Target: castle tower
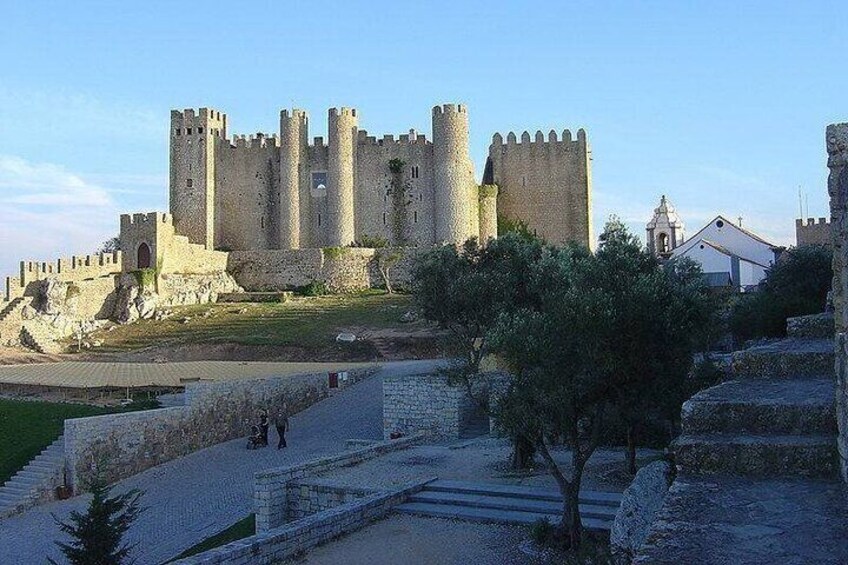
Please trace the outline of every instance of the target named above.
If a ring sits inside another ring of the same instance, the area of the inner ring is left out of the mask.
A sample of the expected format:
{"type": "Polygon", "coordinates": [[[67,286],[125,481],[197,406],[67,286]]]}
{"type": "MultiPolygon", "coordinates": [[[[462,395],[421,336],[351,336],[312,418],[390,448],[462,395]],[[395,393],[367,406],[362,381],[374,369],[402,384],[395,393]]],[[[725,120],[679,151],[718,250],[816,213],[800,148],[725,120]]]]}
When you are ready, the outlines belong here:
{"type": "Polygon", "coordinates": [[[468,149],[468,116],[466,107],[462,105],[445,104],[433,108],[432,120],[434,155],[435,229],[435,243],[462,243],[471,236],[471,196],[474,183],[473,171],[468,149]]]}
{"type": "Polygon", "coordinates": [[[669,257],[674,249],[683,243],[685,235],[684,231],[685,227],[682,221],[677,214],[673,205],[668,202],[665,195],[662,195],[659,207],[655,209],[653,218],[648,222],[646,230],[648,247],[650,252],[664,258],[669,257]]]}
{"type": "Polygon", "coordinates": [[[329,145],[327,198],[328,214],[327,242],[328,246],[346,246],[355,241],[354,198],[355,179],[354,178],[358,124],[356,110],[349,108],[331,108],[329,112],[328,145],[329,145]]]}
{"type": "Polygon", "coordinates": [[[192,109],[171,111],[170,148],[170,209],[177,233],[188,237],[190,242],[204,245],[209,249],[214,248],[215,238],[214,229],[215,207],[215,151],[217,140],[226,138],[226,114],[207,108],[200,108],[198,112],[192,109]]]}
{"type": "Polygon", "coordinates": [[[302,164],[308,157],[308,118],[305,110],[293,109],[290,114],[287,110],[282,110],[280,116],[280,133],[281,137],[280,158],[280,180],[279,203],[280,220],[279,225],[279,248],[284,249],[298,249],[301,245],[301,207],[308,204],[308,195],[301,199],[301,187],[304,181],[301,177],[301,172],[305,170],[302,164]]]}

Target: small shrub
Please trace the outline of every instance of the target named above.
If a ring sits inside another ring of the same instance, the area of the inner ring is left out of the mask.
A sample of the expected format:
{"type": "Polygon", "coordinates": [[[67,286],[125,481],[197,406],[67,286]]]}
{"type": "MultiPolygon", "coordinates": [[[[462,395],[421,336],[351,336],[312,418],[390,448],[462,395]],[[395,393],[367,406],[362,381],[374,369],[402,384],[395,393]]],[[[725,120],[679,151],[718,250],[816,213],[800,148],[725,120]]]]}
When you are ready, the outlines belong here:
{"type": "Polygon", "coordinates": [[[540,546],[548,545],[555,531],[554,527],[547,518],[539,518],[530,528],[530,539],[536,544],[540,546]]]}
{"type": "Polygon", "coordinates": [[[67,287],[66,292],[66,300],[69,300],[81,295],[81,289],[78,285],[74,283],[70,283],[67,287]]]}
{"type": "Polygon", "coordinates": [[[394,174],[398,174],[402,173],[405,165],[404,161],[398,158],[394,158],[388,161],[388,165],[390,172],[394,174]]]}
{"type": "Polygon", "coordinates": [[[493,184],[484,184],[479,186],[478,191],[478,198],[481,199],[493,197],[497,197],[498,193],[498,186],[493,184]]]}
{"type": "Polygon", "coordinates": [[[349,248],[345,247],[326,247],[321,250],[327,259],[337,259],[341,257],[347,253],[349,248]]]}
{"type": "Polygon", "coordinates": [[[309,297],[324,296],[330,293],[326,285],[323,281],[313,280],[313,281],[303,286],[296,288],[296,292],[300,295],[309,297]]]}
{"type": "Polygon", "coordinates": [[[388,241],[386,238],[379,236],[371,236],[367,234],[362,235],[358,241],[353,244],[354,247],[367,248],[374,248],[376,249],[388,247],[388,241]]]}
{"type": "Polygon", "coordinates": [[[150,288],[155,285],[157,270],[153,268],[147,268],[133,271],[133,273],[139,286],[143,289],[150,288]]]}

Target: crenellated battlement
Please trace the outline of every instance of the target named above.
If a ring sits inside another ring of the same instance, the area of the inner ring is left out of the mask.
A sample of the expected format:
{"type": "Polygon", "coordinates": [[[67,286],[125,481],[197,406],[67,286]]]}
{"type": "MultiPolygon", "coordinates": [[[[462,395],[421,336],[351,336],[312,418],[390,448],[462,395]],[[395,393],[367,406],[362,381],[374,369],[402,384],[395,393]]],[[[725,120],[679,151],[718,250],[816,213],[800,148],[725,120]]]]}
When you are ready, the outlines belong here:
{"type": "Polygon", "coordinates": [[[440,105],[434,106],[432,111],[433,115],[454,114],[467,114],[467,109],[465,105],[461,104],[444,104],[440,105]]]}
{"type": "Polygon", "coordinates": [[[329,109],[329,116],[332,117],[348,116],[353,118],[357,117],[357,112],[355,108],[343,107],[335,107],[329,109]]]}
{"type": "MultiPolygon", "coordinates": [[[[24,288],[31,282],[50,277],[55,277],[62,281],[69,282],[117,274],[121,272],[122,258],[122,251],[116,251],[111,253],[102,253],[91,255],[79,255],[70,257],[60,258],[54,261],[20,261],[20,277],[9,277],[9,283],[24,288]]],[[[7,288],[7,294],[15,292],[7,288]]]]}
{"type": "Polygon", "coordinates": [[[521,135],[520,143],[515,133],[511,131],[507,134],[505,143],[503,136],[499,133],[494,134],[491,147],[505,146],[517,146],[528,145],[532,147],[545,145],[552,146],[562,146],[568,149],[586,145],[586,135],[585,130],[581,128],[577,133],[576,139],[573,138],[570,129],[563,130],[560,140],[555,130],[550,130],[546,138],[541,130],[537,130],[535,136],[532,140],[529,132],[525,130],[521,135]]]}
{"type": "Polygon", "coordinates": [[[160,223],[168,225],[173,225],[173,218],[171,214],[159,212],[151,212],[149,213],[122,214],[120,217],[120,223],[122,231],[126,227],[137,225],[160,223]]]}
{"type": "Polygon", "coordinates": [[[308,123],[308,113],[304,110],[295,108],[290,111],[286,109],[281,110],[280,115],[281,120],[295,119],[303,123],[308,123]]]}
{"type": "Polygon", "coordinates": [[[275,147],[280,147],[280,140],[278,134],[267,134],[259,132],[258,133],[249,135],[234,135],[230,144],[230,148],[235,149],[239,148],[252,149],[275,147]]]}
{"type": "Polygon", "coordinates": [[[812,226],[819,225],[829,225],[830,223],[829,219],[821,217],[816,220],[815,218],[808,218],[805,220],[800,218],[795,220],[796,227],[812,226]]]}
{"type": "Polygon", "coordinates": [[[367,146],[384,146],[395,145],[399,146],[420,145],[428,145],[432,143],[426,139],[426,135],[420,134],[415,129],[410,129],[409,133],[401,134],[396,138],[391,134],[387,134],[383,135],[382,139],[378,139],[374,136],[370,136],[366,130],[358,130],[357,144],[367,146]]]}

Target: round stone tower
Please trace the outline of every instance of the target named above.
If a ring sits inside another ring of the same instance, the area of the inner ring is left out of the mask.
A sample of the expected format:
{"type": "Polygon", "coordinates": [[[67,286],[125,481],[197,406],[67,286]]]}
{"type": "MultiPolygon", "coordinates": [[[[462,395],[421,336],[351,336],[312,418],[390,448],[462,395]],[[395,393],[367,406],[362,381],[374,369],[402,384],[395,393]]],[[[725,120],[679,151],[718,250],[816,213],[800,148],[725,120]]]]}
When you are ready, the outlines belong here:
{"type": "Polygon", "coordinates": [[[331,108],[329,114],[328,143],[329,147],[327,201],[328,211],[327,244],[331,246],[346,246],[355,241],[354,198],[355,177],[354,179],[358,120],[355,108],[331,108]]]}
{"type": "Polygon", "coordinates": [[[433,108],[432,124],[433,130],[435,210],[435,243],[462,243],[471,236],[471,202],[473,183],[473,170],[468,150],[468,116],[466,107],[462,105],[447,104],[433,108]]]}
{"type": "Polygon", "coordinates": [[[303,181],[300,174],[302,169],[301,162],[307,158],[308,120],[306,112],[298,109],[293,109],[290,114],[288,110],[282,110],[280,116],[280,196],[279,209],[280,213],[279,234],[279,248],[284,249],[296,249],[301,246],[300,227],[301,222],[300,213],[301,204],[300,191],[303,181]]]}

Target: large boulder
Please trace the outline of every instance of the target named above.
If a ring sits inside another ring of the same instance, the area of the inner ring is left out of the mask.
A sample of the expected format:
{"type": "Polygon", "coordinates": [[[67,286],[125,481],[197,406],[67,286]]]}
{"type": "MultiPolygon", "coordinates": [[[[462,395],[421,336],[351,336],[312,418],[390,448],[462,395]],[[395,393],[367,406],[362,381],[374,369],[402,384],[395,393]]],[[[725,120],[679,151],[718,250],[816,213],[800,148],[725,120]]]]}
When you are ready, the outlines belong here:
{"type": "Polygon", "coordinates": [[[672,466],[667,461],[657,461],[646,466],[639,470],[630,486],[625,490],[621,504],[615,518],[610,535],[610,545],[612,553],[617,563],[629,563],[635,553],[644,542],[648,534],[656,512],[661,508],[673,478],[672,466]]]}
{"type": "Polygon", "coordinates": [[[61,314],[64,310],[68,292],[66,284],[53,277],[48,277],[40,282],[38,293],[38,303],[39,309],[42,313],[52,315],[61,314]]]}
{"type": "Polygon", "coordinates": [[[156,311],[157,301],[157,295],[152,292],[142,292],[136,297],[135,302],[136,309],[137,309],[139,318],[144,319],[150,319],[154,317],[156,311]]]}
{"type": "Polygon", "coordinates": [[[119,323],[124,324],[133,322],[139,319],[139,312],[136,303],[139,293],[138,285],[124,284],[118,289],[113,318],[119,323]]]}

